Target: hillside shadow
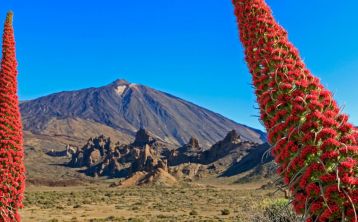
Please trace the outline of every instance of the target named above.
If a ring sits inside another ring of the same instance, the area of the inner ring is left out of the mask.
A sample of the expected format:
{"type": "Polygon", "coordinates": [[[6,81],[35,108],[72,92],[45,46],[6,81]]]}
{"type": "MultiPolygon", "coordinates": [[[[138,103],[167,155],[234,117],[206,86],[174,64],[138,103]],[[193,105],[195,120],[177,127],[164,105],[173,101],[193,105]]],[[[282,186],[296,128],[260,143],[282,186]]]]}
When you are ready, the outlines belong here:
{"type": "Polygon", "coordinates": [[[265,143],[255,148],[251,149],[247,155],[238,162],[231,165],[227,170],[222,173],[219,177],[229,177],[237,175],[248,171],[253,169],[258,166],[269,162],[273,160],[273,159],[271,155],[266,156],[265,153],[270,148],[269,144],[265,143]]]}

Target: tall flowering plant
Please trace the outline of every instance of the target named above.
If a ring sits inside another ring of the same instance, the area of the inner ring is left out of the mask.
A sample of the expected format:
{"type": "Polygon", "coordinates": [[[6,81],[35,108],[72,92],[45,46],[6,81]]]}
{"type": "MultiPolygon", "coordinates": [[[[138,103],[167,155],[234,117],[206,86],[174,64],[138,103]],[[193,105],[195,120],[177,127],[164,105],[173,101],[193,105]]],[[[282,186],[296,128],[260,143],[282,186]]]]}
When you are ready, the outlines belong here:
{"type": "Polygon", "coordinates": [[[0,73],[0,222],[7,222],[20,221],[18,209],[22,207],[22,202],[25,185],[25,169],[23,161],[24,157],[22,129],[17,92],[17,64],[15,52],[14,29],[13,31],[12,22],[13,15],[10,11],[7,15],[4,28],[2,51],[2,57],[0,73]]]}
{"type": "Polygon", "coordinates": [[[358,132],[348,121],[348,116],[341,113],[332,95],[306,67],[299,55],[298,51],[288,40],[287,32],[274,20],[270,9],[264,0],[233,0],[240,32],[240,38],[245,48],[246,60],[253,78],[253,82],[261,113],[261,118],[267,130],[269,142],[273,145],[272,153],[279,166],[278,172],[283,178],[293,197],[293,205],[297,213],[303,214],[307,222],[320,221],[357,221],[358,193],[358,132]]]}

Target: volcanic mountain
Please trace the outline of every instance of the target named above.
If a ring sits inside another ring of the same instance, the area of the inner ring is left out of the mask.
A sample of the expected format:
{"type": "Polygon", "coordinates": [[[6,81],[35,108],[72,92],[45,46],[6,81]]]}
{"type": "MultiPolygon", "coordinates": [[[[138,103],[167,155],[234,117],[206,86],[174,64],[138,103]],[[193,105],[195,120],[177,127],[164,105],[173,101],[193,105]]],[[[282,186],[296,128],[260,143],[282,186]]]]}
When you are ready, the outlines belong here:
{"type": "Polygon", "coordinates": [[[237,123],[211,111],[179,98],[143,85],[133,84],[123,80],[116,80],[110,84],[99,88],[90,88],[74,91],[60,92],[29,101],[25,101],[20,104],[25,135],[41,135],[45,139],[50,140],[61,137],[68,141],[85,141],[90,137],[105,134],[116,140],[127,142],[132,141],[138,128],[144,128],[166,143],[176,145],[183,145],[192,137],[198,138],[203,146],[208,147],[225,136],[228,131],[236,130],[243,139],[258,143],[264,142],[265,134],[258,130],[237,123]]]}

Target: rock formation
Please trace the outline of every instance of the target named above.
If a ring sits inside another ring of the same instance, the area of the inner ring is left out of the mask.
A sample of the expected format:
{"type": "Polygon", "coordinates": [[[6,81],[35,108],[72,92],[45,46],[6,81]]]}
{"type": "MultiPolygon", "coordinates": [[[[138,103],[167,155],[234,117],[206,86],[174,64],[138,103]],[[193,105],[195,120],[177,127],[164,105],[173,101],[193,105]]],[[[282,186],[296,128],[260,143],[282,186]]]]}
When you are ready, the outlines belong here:
{"type": "Polygon", "coordinates": [[[63,151],[55,151],[53,148],[51,151],[47,152],[47,155],[54,157],[72,157],[72,155],[76,153],[78,149],[79,148],[73,145],[68,144],[66,147],[67,148],[63,151]]]}
{"type": "Polygon", "coordinates": [[[261,158],[264,153],[270,147],[267,145],[261,145],[247,141],[243,141],[237,131],[233,130],[228,133],[224,139],[218,142],[208,149],[201,147],[198,139],[191,137],[187,144],[176,149],[171,150],[165,146],[160,139],[156,138],[149,132],[144,129],[140,129],[137,133],[133,143],[126,145],[118,142],[114,143],[108,138],[103,135],[95,138],[90,138],[82,148],[77,148],[67,147],[66,152],[72,157],[67,165],[77,168],[82,168],[82,172],[90,176],[103,176],[111,178],[123,178],[124,180],[116,185],[127,186],[149,184],[157,184],[172,185],[176,183],[177,179],[191,180],[202,178],[209,175],[227,175],[240,170],[249,170],[260,164],[261,158]]]}
{"type": "MultiPolygon", "coordinates": [[[[98,176],[104,176],[112,178],[126,178],[124,184],[131,184],[131,181],[137,185],[148,183],[156,180],[160,180],[163,177],[173,182],[175,178],[169,175],[168,164],[166,159],[162,159],[160,152],[151,146],[160,146],[158,140],[150,136],[150,135],[145,129],[140,129],[137,133],[135,141],[129,145],[125,145],[118,143],[113,144],[110,139],[102,135],[98,137],[89,139],[86,145],[72,153],[70,162],[67,164],[71,167],[80,168],[86,168],[82,171],[88,175],[97,177],[98,176]],[[134,179],[136,177],[138,181],[134,179]]],[[[66,149],[68,151],[68,145],[66,149]]]]}
{"type": "Polygon", "coordinates": [[[185,163],[199,163],[200,161],[200,156],[204,149],[200,147],[199,142],[196,138],[192,137],[191,138],[187,144],[177,149],[171,151],[170,155],[168,158],[170,166],[174,166],[185,163]]]}
{"type": "Polygon", "coordinates": [[[146,130],[142,128],[138,130],[136,134],[135,139],[132,145],[135,146],[143,146],[147,144],[150,145],[154,144],[157,140],[146,130]]]}
{"type": "Polygon", "coordinates": [[[248,141],[243,141],[240,136],[237,132],[236,130],[233,130],[228,133],[224,139],[220,141],[215,144],[209,149],[203,152],[201,156],[201,163],[206,164],[208,164],[219,160],[222,158],[229,157],[233,160],[236,160],[243,157],[243,156],[247,154],[247,151],[260,144],[258,144],[248,141]]]}
{"type": "Polygon", "coordinates": [[[118,185],[125,186],[139,185],[152,184],[157,184],[169,186],[175,185],[177,181],[169,172],[167,160],[161,159],[149,145],[145,145],[145,148],[140,151],[140,155],[131,168],[131,175],[118,185]]]}

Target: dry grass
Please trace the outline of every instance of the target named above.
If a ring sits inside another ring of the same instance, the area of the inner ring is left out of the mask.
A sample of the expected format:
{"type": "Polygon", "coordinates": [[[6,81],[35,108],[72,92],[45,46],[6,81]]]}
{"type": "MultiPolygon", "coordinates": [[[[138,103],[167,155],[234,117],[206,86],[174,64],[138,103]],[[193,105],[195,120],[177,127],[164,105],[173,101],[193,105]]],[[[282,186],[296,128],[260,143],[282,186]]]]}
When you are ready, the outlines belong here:
{"type": "Polygon", "coordinates": [[[174,188],[156,187],[114,188],[108,188],[107,183],[94,186],[53,188],[45,187],[30,187],[26,193],[25,204],[25,208],[22,210],[23,222],[62,221],[93,221],[199,221],[252,221],[256,214],[263,212],[268,202],[282,198],[278,194],[274,196],[269,195],[273,190],[257,190],[258,186],[254,185],[210,186],[203,185],[199,186],[190,186],[186,185],[174,188]]]}

